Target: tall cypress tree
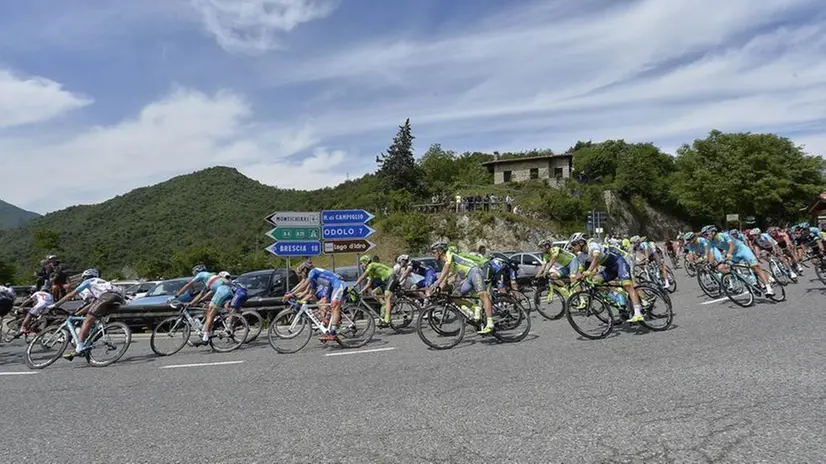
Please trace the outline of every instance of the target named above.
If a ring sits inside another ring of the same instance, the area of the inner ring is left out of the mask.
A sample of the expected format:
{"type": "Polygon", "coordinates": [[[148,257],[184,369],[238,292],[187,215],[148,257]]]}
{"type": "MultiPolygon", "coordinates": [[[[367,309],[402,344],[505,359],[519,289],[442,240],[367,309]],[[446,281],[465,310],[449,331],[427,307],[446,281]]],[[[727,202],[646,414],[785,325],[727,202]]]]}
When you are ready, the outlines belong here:
{"type": "Polygon", "coordinates": [[[387,151],[377,156],[376,161],[379,167],[377,174],[389,191],[404,189],[416,195],[420,194],[422,177],[421,172],[415,161],[412,144],[414,139],[412,133],[409,118],[402,124],[387,151]]]}

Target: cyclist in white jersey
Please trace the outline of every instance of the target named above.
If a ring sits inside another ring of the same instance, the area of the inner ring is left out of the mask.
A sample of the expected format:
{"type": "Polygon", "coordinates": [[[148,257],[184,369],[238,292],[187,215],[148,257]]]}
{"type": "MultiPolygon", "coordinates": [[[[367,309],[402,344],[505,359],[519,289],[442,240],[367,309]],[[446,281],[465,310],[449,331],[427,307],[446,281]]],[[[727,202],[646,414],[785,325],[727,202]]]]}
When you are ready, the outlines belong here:
{"type": "Polygon", "coordinates": [[[78,335],[79,342],[75,350],[64,354],[65,359],[70,360],[87,350],[85,342],[90,331],[97,319],[105,316],[120,307],[125,301],[121,289],[107,281],[99,278],[99,271],[95,269],[88,269],[82,273],[81,278],[84,279],[81,284],[57,302],[48,307],[49,309],[56,308],[88,290],[90,296],[91,303],[82,307],[76,314],[87,313],[78,335]]]}
{"type": "Polygon", "coordinates": [[[54,301],[53,297],[50,292],[42,291],[37,291],[27,298],[20,306],[24,308],[31,306],[31,308],[22,321],[18,332],[14,338],[17,338],[23,335],[32,333],[28,329],[28,325],[33,317],[37,317],[46,312],[48,308],[54,301]]]}

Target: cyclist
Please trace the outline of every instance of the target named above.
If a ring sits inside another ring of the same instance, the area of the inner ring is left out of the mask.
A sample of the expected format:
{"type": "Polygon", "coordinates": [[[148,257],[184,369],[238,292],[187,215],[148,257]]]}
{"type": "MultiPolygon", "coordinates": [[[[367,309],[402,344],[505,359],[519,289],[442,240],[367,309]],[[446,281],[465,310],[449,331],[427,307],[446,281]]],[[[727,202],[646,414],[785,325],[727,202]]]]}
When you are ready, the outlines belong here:
{"type": "MultiPolygon", "coordinates": [[[[577,259],[587,267],[586,271],[582,272],[582,276],[587,278],[592,276],[595,283],[609,282],[615,279],[619,279],[620,283],[631,298],[634,314],[627,322],[644,322],[640,300],[634,286],[629,264],[623,256],[620,250],[591,241],[586,241],[584,234],[577,233],[572,236],[569,245],[573,252],[577,254],[577,259]],[[597,268],[603,265],[603,270],[597,274],[597,268]]],[[[572,277],[575,281],[578,276],[572,277]]]]}
{"type": "Polygon", "coordinates": [[[325,304],[329,303],[331,315],[331,325],[328,331],[319,340],[323,342],[337,340],[336,332],[340,321],[340,310],[344,294],[347,287],[336,273],[320,268],[316,268],[312,263],[308,261],[300,265],[297,269],[297,274],[303,279],[291,294],[289,293],[284,296],[284,301],[288,301],[293,298],[293,295],[300,295],[306,292],[312,292],[314,295],[318,290],[319,286],[323,286],[327,288],[327,292],[324,296],[325,304]]]}
{"type": "MultiPolygon", "coordinates": [[[[773,296],[774,294],[769,277],[759,264],[754,254],[745,243],[734,238],[728,233],[718,231],[716,226],[712,225],[706,225],[700,232],[708,238],[710,247],[716,248],[722,252],[726,253],[725,260],[730,261],[736,264],[742,262],[747,263],[749,267],[753,269],[760,281],[765,287],[766,296],[773,296]]],[[[714,255],[710,253],[706,256],[711,264],[718,263],[714,255]]]]}
{"type": "Polygon", "coordinates": [[[109,314],[125,302],[122,289],[100,278],[99,270],[92,268],[85,271],[81,274],[82,282],[73,290],[56,302],[46,307],[50,310],[63,304],[82,294],[88,295],[89,304],[82,307],[76,314],[87,313],[78,334],[79,342],[76,349],[63,355],[68,361],[88,350],[86,340],[96,320],[109,314]],[[88,290],[88,294],[84,292],[88,290]]]}
{"type": "Polygon", "coordinates": [[[562,294],[567,299],[570,295],[569,287],[560,279],[568,278],[578,272],[581,266],[577,259],[576,255],[557,246],[553,246],[553,243],[549,240],[541,240],[538,245],[538,249],[543,255],[543,259],[545,263],[540,269],[536,276],[542,277],[547,274],[557,288],[562,294]],[[557,267],[553,266],[556,264],[560,265],[557,267]]]}
{"type": "Polygon", "coordinates": [[[0,319],[6,315],[10,312],[13,307],[16,295],[11,285],[0,285],[0,319]]]}
{"type": "Polygon", "coordinates": [[[225,278],[229,281],[229,285],[233,293],[233,297],[226,305],[227,308],[239,313],[248,299],[248,292],[245,286],[236,280],[231,280],[231,276],[225,271],[220,274],[226,274],[225,278]]]}
{"type": "MultiPolygon", "coordinates": [[[[399,282],[398,277],[393,268],[376,261],[372,261],[367,263],[362,273],[355,283],[355,287],[359,286],[361,282],[367,280],[368,284],[363,291],[366,291],[371,288],[376,288],[376,297],[383,303],[385,308],[382,322],[385,324],[390,324],[390,318],[392,307],[392,297],[393,293],[399,286],[399,282]]],[[[399,257],[409,260],[409,256],[403,255],[399,257]]],[[[361,259],[368,258],[364,255],[361,259]]]]}
{"type": "Polygon", "coordinates": [[[23,335],[27,335],[32,333],[28,328],[31,319],[39,316],[45,312],[50,305],[54,303],[54,299],[51,293],[44,291],[37,291],[27,298],[20,306],[22,308],[31,307],[24,318],[20,325],[18,332],[13,338],[17,338],[23,335]]]}
{"type": "Polygon", "coordinates": [[[459,290],[461,296],[467,295],[472,291],[476,292],[483,305],[487,321],[486,326],[477,333],[482,334],[489,334],[494,330],[492,301],[490,294],[485,284],[485,279],[481,269],[477,262],[475,257],[449,249],[448,245],[443,242],[438,242],[431,245],[430,249],[434,257],[444,263],[441,275],[433,287],[443,289],[452,270],[464,279],[459,290]]]}
{"type": "MultiPolygon", "coordinates": [[[[433,267],[428,265],[421,261],[411,260],[404,269],[403,273],[399,280],[403,282],[412,276],[414,280],[416,289],[425,289],[430,287],[436,282],[437,276],[437,271],[433,267]]],[[[408,255],[403,255],[398,258],[401,258],[408,255]]]]}
{"type": "Polygon", "coordinates": [[[632,259],[636,258],[636,253],[641,252],[643,255],[643,265],[652,260],[657,264],[660,270],[662,279],[665,287],[670,287],[670,283],[665,263],[661,256],[661,251],[653,242],[645,240],[638,236],[633,236],[630,240],[633,246],[633,250],[631,254],[632,259]]]}
{"type": "Polygon", "coordinates": [[[198,347],[208,344],[211,336],[211,331],[215,316],[219,309],[228,301],[232,298],[233,293],[228,280],[224,277],[208,272],[206,266],[200,264],[193,267],[192,272],[194,277],[180,289],[176,293],[170,300],[176,299],[187,291],[199,282],[204,284],[204,288],[199,296],[192,300],[191,304],[195,304],[207,298],[207,296],[212,295],[204,323],[204,332],[201,340],[193,342],[193,346],[198,347]]]}
{"type": "Polygon", "coordinates": [[[774,226],[768,228],[767,232],[777,243],[779,248],[782,252],[780,256],[789,268],[796,270],[799,275],[802,271],[802,268],[797,259],[797,255],[795,252],[795,246],[787,231],[778,227],[774,226]]]}

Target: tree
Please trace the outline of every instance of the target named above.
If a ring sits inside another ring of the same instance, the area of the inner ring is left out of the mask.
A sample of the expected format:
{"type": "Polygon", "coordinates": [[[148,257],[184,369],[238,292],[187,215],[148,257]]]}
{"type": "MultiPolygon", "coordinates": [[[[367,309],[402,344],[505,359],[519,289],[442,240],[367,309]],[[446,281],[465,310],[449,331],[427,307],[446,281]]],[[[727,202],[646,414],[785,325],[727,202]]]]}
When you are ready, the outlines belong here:
{"type": "Polygon", "coordinates": [[[415,161],[412,144],[414,139],[411,130],[410,122],[408,118],[398,131],[387,151],[377,156],[376,161],[379,167],[377,174],[382,181],[386,189],[390,191],[394,190],[405,189],[416,195],[421,193],[421,172],[415,161]]]}
{"type": "Polygon", "coordinates": [[[16,279],[16,269],[12,264],[0,259],[0,285],[4,285],[6,283],[13,283],[16,279]]]}
{"type": "Polygon", "coordinates": [[[736,213],[745,216],[755,216],[760,224],[769,216],[775,221],[794,221],[800,216],[800,209],[808,204],[823,186],[823,159],[807,155],[789,139],[772,134],[726,133],[714,130],[704,139],[697,139],[690,145],[683,145],[678,151],[676,161],[677,170],[671,181],[673,191],[680,205],[686,208],[691,215],[719,221],[727,214],[736,213]]]}
{"type": "Polygon", "coordinates": [[[59,233],[51,229],[45,228],[40,228],[35,231],[33,237],[33,252],[37,255],[44,255],[48,253],[56,253],[62,251],[60,244],[61,240],[61,237],[59,233]]]}

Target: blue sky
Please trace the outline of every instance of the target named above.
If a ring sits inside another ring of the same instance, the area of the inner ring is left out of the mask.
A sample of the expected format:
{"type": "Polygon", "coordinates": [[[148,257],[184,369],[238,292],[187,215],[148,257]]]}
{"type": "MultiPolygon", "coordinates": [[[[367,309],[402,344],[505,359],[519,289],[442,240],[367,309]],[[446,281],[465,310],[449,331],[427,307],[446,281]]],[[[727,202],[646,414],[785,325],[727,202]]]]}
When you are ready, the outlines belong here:
{"type": "Polygon", "coordinates": [[[781,132],[814,153],[826,153],[826,14],[816,0],[692,0],[581,0],[577,1],[483,0],[212,0],[73,1],[31,0],[0,4],[0,158],[6,177],[0,187],[1,199],[43,213],[78,204],[96,203],[138,187],[211,166],[228,165],[268,185],[306,189],[332,185],[375,169],[375,155],[387,147],[400,123],[411,117],[418,155],[434,142],[452,150],[517,151],[534,148],[564,150],[579,140],[621,139],[654,142],[669,152],[713,129],[781,132]]]}

